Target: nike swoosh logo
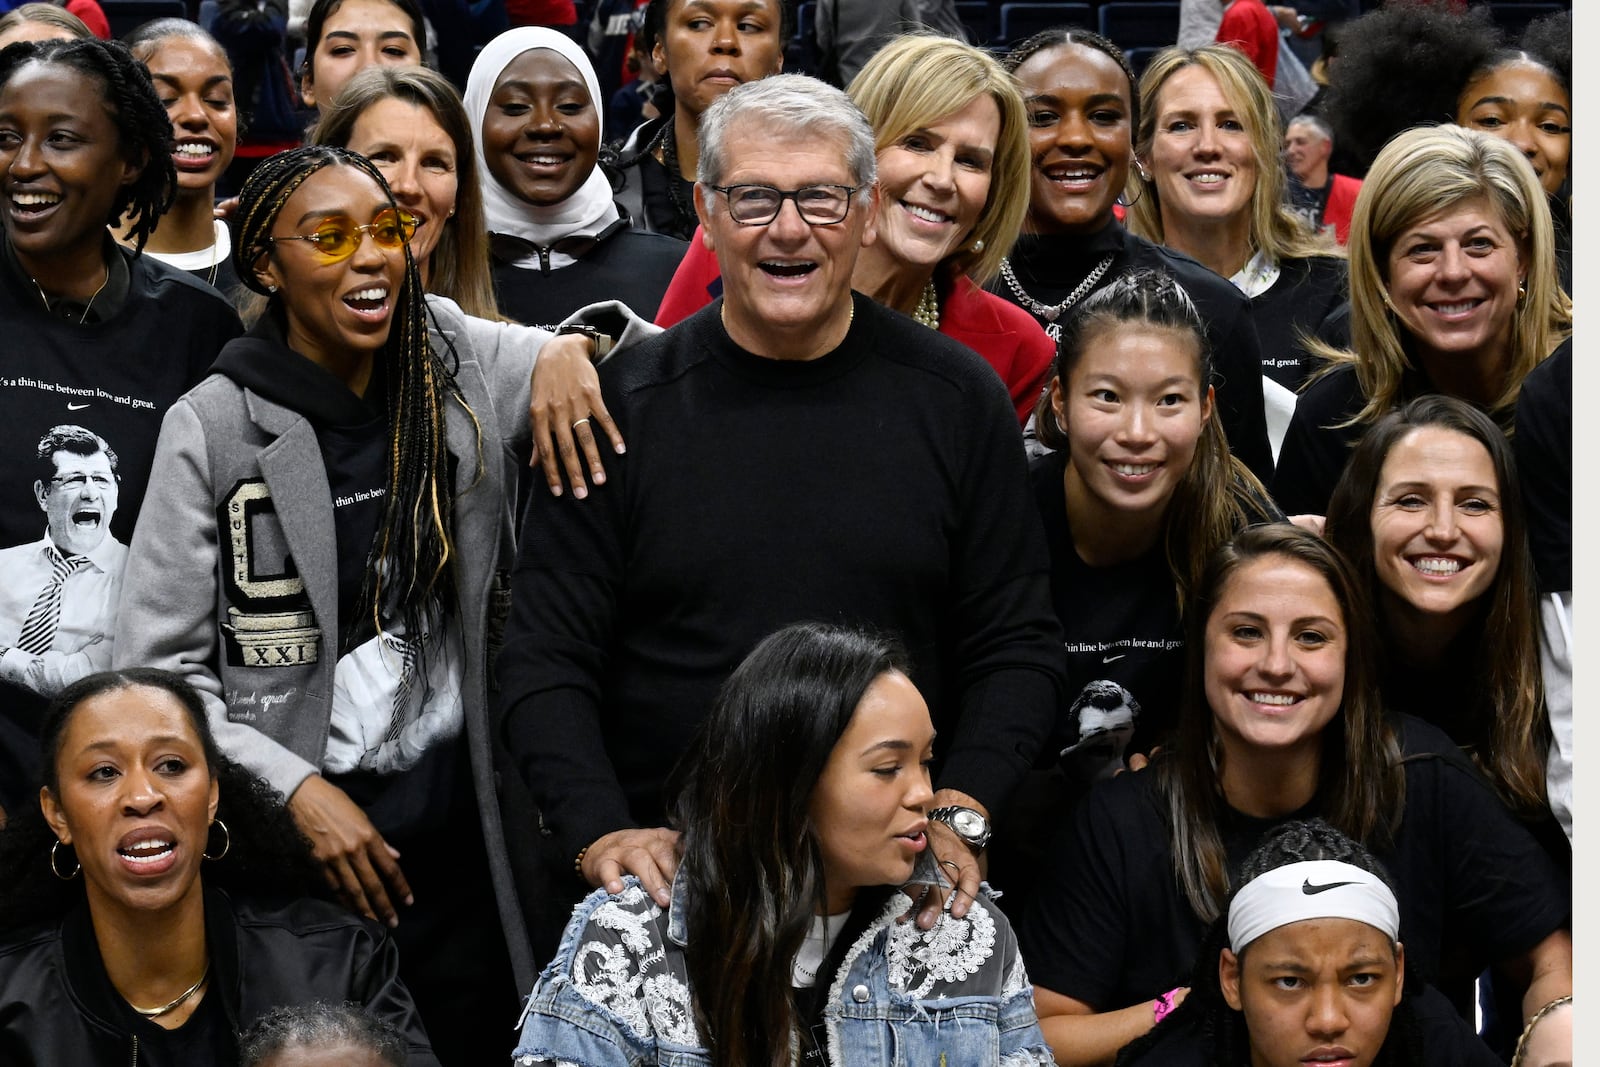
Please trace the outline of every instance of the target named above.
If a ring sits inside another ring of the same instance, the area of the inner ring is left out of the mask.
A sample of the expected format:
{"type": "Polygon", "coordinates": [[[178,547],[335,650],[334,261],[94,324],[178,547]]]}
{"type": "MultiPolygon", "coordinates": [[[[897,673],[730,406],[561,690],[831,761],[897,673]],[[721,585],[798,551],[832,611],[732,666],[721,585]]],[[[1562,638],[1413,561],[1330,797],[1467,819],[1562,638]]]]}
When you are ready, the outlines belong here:
{"type": "Polygon", "coordinates": [[[85,409],[91,405],[87,403],[79,404],[74,404],[69,402],[66,406],[69,411],[75,411],[85,409]]]}
{"type": "Polygon", "coordinates": [[[1314,885],[1307,879],[1303,882],[1302,891],[1306,895],[1313,895],[1328,891],[1336,888],[1358,884],[1354,881],[1345,881],[1318,885],[1314,885]]]}
{"type": "Polygon", "coordinates": [[[1126,654],[1120,654],[1112,656],[1104,656],[1102,660],[1103,664],[1108,664],[1120,659],[1125,658],[1126,654]]]}

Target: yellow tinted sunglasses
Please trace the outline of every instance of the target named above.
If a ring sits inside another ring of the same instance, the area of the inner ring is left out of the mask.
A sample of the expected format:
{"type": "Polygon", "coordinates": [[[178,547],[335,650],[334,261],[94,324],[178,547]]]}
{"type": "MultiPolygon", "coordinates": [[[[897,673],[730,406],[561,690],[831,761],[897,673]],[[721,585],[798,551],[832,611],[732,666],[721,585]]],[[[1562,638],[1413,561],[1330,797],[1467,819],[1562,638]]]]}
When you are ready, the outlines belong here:
{"type": "Polygon", "coordinates": [[[378,212],[368,224],[359,224],[347,216],[333,216],[324,220],[313,233],[270,238],[273,242],[291,240],[309,242],[325,262],[337,262],[352,256],[357,249],[363,234],[368,235],[381,248],[393,250],[402,248],[413,235],[417,225],[415,216],[407,211],[387,208],[378,212]]]}

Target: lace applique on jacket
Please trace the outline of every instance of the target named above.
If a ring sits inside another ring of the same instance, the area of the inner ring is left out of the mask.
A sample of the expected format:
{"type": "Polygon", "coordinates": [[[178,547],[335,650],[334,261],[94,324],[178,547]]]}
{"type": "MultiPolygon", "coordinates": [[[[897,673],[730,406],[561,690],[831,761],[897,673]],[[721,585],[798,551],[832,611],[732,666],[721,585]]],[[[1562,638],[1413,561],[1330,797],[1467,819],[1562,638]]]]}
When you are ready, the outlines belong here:
{"type": "Polygon", "coordinates": [[[995,954],[996,926],[993,917],[981,902],[976,902],[963,919],[954,918],[947,910],[931,930],[921,930],[913,923],[895,923],[890,926],[888,953],[890,985],[915,998],[927,997],[938,983],[958,983],[975,974],[995,954]]]}
{"type": "Polygon", "coordinates": [[[691,996],[686,982],[668,967],[655,926],[663,912],[639,886],[630,886],[618,897],[595,908],[573,957],[571,973],[574,985],[585,998],[615,1014],[641,1039],[658,1038],[671,1043],[689,1046],[699,1045],[691,996]]]}

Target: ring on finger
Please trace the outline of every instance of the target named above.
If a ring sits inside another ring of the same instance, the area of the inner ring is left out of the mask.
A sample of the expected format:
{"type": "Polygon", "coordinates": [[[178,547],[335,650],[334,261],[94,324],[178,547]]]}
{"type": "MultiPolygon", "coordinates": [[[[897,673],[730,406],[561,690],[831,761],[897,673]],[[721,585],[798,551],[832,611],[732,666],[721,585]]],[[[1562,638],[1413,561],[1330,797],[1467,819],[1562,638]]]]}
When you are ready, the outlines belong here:
{"type": "Polygon", "coordinates": [[[587,416],[575,421],[571,424],[571,428],[574,432],[579,425],[589,424],[591,420],[590,417],[587,416]]]}

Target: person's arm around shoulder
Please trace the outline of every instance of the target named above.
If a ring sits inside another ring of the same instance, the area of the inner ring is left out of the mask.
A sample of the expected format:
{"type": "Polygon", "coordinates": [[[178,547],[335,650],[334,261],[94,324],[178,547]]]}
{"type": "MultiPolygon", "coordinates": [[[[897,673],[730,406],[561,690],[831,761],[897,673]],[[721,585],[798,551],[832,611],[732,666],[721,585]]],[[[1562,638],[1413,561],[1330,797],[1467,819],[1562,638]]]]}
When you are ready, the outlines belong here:
{"type": "MultiPolygon", "coordinates": [[[[939,774],[933,808],[971,808],[988,819],[1005,804],[1034,761],[1054,720],[1061,687],[1060,626],[1048,592],[1049,559],[1009,396],[996,376],[988,372],[971,383],[976,397],[958,425],[966,426],[957,504],[961,527],[954,533],[949,611],[960,621],[954,642],[960,668],[960,711],[952,741],[939,774]]],[[[930,842],[957,884],[952,913],[959,919],[979,889],[980,873],[975,850],[939,820],[930,823],[930,842]]],[[[925,930],[936,921],[941,900],[931,893],[920,909],[917,922],[925,930]]]]}

